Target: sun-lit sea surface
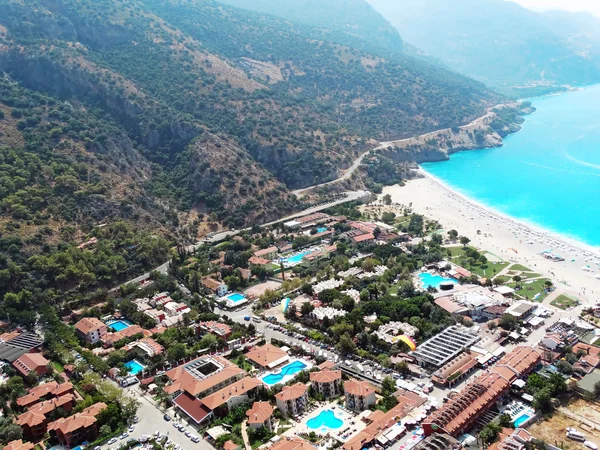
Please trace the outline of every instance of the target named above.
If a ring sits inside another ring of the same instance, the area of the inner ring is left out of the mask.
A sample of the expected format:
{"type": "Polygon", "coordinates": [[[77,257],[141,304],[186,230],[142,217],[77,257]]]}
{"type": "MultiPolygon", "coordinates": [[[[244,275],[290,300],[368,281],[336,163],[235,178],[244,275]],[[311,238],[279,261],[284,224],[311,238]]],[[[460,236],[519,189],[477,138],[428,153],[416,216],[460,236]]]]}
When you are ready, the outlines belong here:
{"type": "Polygon", "coordinates": [[[449,161],[422,164],[423,169],[463,194],[483,204],[514,217],[593,246],[600,246],[600,84],[579,91],[533,99],[532,104],[538,109],[535,113],[526,117],[522,130],[505,138],[503,147],[492,149],[461,152],[452,155],[449,161]]]}

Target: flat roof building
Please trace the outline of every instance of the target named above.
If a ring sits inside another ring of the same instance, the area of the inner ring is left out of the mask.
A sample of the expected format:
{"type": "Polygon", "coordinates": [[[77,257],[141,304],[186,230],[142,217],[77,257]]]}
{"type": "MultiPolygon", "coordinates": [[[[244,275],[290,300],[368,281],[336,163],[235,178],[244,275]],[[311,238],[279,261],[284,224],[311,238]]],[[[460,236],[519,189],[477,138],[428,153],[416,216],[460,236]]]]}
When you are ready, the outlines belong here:
{"type": "Polygon", "coordinates": [[[442,366],[457,356],[458,354],[477,342],[480,339],[478,335],[474,333],[467,328],[455,325],[447,328],[420,345],[412,354],[422,366],[432,366],[437,368],[442,366]]]}

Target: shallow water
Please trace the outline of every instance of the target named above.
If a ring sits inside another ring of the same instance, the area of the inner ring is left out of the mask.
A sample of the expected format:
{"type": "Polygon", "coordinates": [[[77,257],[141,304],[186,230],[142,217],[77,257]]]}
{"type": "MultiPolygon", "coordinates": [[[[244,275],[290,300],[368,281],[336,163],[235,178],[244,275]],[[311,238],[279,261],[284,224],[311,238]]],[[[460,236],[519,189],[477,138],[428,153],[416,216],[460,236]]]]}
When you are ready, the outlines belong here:
{"type": "Polygon", "coordinates": [[[451,155],[450,161],[422,164],[423,169],[463,194],[483,204],[516,218],[594,246],[600,245],[600,84],[576,92],[533,99],[532,103],[538,110],[526,118],[522,130],[505,138],[503,147],[499,148],[462,152],[451,155]]]}

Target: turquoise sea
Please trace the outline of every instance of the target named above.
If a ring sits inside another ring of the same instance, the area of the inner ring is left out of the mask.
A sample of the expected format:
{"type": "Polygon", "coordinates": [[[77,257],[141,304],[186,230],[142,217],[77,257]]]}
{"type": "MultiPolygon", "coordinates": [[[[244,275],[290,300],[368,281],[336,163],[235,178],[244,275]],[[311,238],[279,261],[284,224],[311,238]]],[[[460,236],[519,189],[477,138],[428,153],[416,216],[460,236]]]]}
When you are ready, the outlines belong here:
{"type": "Polygon", "coordinates": [[[491,149],[460,152],[452,155],[449,161],[422,164],[422,168],[465,196],[513,217],[593,246],[600,246],[600,84],[582,90],[559,95],[536,98],[531,100],[537,111],[526,117],[521,131],[505,138],[503,147],[491,149]]]}

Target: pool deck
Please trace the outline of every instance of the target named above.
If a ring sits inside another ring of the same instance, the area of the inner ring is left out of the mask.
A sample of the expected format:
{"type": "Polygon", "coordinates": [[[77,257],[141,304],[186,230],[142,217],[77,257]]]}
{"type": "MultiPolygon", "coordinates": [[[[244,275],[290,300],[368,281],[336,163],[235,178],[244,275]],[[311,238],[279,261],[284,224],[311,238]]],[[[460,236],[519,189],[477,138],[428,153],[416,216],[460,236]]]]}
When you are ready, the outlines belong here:
{"type": "Polygon", "coordinates": [[[346,434],[351,431],[351,436],[361,431],[366,427],[366,423],[362,421],[352,413],[342,409],[338,403],[338,399],[331,402],[319,402],[314,410],[301,416],[299,424],[297,423],[284,433],[283,436],[292,436],[306,434],[313,432],[320,436],[328,435],[342,442],[341,433],[346,434]],[[322,412],[329,409],[333,410],[335,416],[343,420],[344,424],[340,427],[336,429],[323,428],[313,429],[308,427],[307,422],[311,419],[316,417],[322,412]],[[327,431],[324,434],[323,429],[327,431]]]}

